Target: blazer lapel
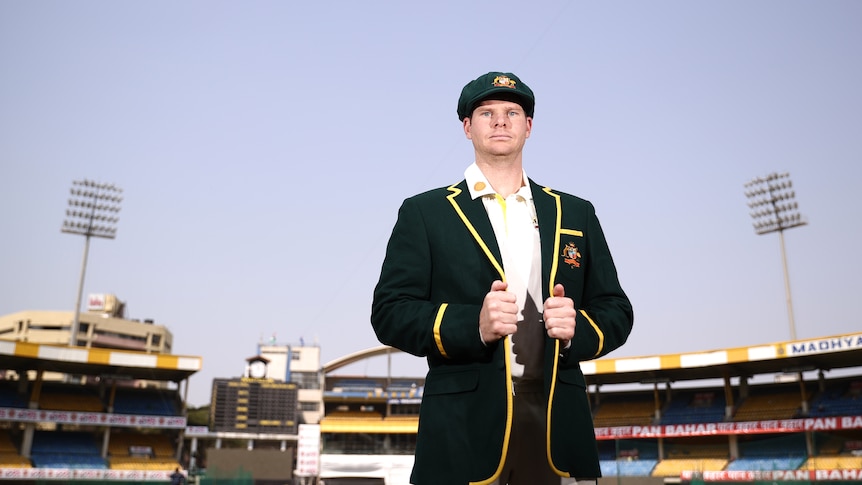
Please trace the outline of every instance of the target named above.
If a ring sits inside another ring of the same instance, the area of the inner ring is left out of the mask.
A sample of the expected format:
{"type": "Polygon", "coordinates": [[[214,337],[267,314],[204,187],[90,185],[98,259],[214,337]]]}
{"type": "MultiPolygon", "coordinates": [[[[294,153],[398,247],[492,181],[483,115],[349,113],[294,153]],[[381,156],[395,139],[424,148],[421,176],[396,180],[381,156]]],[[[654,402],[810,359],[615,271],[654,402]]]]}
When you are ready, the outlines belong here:
{"type": "Polygon", "coordinates": [[[473,200],[466,186],[466,181],[462,180],[459,184],[448,187],[449,194],[447,198],[462,221],[488,258],[490,263],[497,269],[500,274],[501,278],[505,279],[502,263],[501,253],[492,227],[485,208],[481,198],[473,200]]]}
{"type": "Polygon", "coordinates": [[[541,248],[543,299],[550,296],[556,277],[558,255],[560,251],[559,244],[559,233],[561,217],[560,198],[549,188],[540,186],[531,180],[531,188],[539,229],[541,248]]]}

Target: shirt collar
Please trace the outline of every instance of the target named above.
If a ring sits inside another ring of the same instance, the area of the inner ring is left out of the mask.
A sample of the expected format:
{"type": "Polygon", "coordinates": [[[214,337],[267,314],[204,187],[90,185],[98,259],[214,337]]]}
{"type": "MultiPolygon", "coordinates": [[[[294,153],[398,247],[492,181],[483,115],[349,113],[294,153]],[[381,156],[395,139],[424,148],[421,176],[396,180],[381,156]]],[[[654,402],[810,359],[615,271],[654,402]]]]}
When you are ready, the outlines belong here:
{"type": "MultiPolygon", "coordinates": [[[[479,167],[474,162],[466,169],[464,175],[472,200],[488,195],[494,195],[496,193],[479,167]]],[[[527,200],[532,200],[532,193],[530,187],[529,180],[524,169],[523,176],[524,185],[515,193],[527,200]]]]}

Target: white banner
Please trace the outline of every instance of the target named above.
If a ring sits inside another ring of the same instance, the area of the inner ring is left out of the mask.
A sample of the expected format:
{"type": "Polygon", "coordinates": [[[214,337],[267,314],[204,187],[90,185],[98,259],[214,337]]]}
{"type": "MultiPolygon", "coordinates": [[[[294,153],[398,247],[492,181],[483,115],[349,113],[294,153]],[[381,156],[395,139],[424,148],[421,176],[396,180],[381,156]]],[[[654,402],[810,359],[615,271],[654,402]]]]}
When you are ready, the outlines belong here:
{"type": "Polygon", "coordinates": [[[186,418],[181,416],[126,415],[122,414],[40,410],[16,408],[0,408],[0,420],[20,422],[50,422],[68,424],[93,425],[122,427],[163,428],[186,428],[186,418]]]}
{"type": "Polygon", "coordinates": [[[63,469],[41,468],[0,468],[0,480],[19,479],[61,480],[66,481],[73,479],[106,480],[127,481],[133,482],[152,481],[166,482],[170,480],[171,471],[116,470],[88,469],[63,469]]]}
{"type": "Polygon", "coordinates": [[[297,467],[294,475],[306,477],[313,476],[318,476],[320,468],[320,426],[311,424],[300,424],[298,431],[297,455],[296,459],[297,467]]]}

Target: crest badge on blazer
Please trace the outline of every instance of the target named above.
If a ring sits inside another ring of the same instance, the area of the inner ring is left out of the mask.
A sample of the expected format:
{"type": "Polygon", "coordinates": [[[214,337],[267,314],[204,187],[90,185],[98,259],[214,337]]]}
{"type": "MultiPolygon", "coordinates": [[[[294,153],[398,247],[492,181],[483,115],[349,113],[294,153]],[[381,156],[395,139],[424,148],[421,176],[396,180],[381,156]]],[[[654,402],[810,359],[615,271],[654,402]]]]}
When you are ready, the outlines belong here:
{"type": "Polygon", "coordinates": [[[581,267],[581,260],[582,256],[577,246],[573,242],[569,242],[563,249],[561,254],[565,263],[568,264],[572,269],[581,267]]]}

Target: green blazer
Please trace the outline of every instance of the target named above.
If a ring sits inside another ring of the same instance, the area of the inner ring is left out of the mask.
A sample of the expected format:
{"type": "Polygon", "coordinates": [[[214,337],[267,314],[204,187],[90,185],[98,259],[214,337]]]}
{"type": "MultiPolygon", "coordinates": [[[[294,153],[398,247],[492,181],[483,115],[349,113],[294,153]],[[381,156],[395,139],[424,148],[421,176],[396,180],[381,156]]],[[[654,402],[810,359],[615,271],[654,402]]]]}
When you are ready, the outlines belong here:
{"type": "MultiPolygon", "coordinates": [[[[480,309],[493,280],[506,278],[500,251],[482,200],[472,200],[464,180],[457,184],[416,195],[403,202],[387,247],[379,281],[374,290],[371,323],[380,342],[427,359],[429,367],[422,400],[412,484],[488,484],[498,477],[504,464],[512,422],[512,382],[508,356],[509,337],[485,346],[479,337],[478,324],[480,309]]],[[[598,358],[623,345],[632,329],[633,317],[631,304],[620,286],[613,260],[591,202],[543,187],[531,182],[541,241],[543,300],[549,297],[555,284],[560,282],[578,310],[575,335],[569,350],[562,353],[557,339],[546,338],[544,356],[544,387],[547,398],[548,461],[551,467],[562,477],[592,478],[601,476],[589,402],[579,361],[598,358]]]]}

